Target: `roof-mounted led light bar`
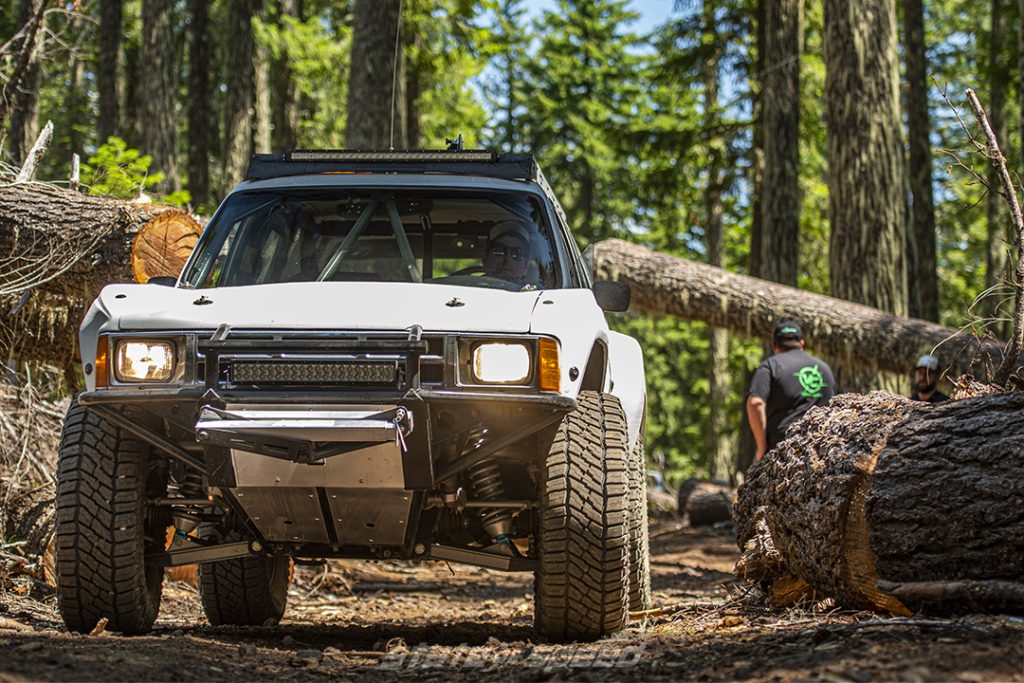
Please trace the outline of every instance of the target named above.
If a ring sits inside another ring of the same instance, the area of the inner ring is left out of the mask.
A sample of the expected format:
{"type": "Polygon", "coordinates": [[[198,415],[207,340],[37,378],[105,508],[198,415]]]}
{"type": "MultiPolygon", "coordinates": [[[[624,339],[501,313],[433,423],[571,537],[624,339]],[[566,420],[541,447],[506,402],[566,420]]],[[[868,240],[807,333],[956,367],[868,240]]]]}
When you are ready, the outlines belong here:
{"type": "Polygon", "coordinates": [[[361,151],[339,150],[297,150],[285,153],[286,161],[336,162],[419,162],[442,161],[466,163],[467,162],[492,162],[497,160],[497,154],[489,151],[361,151]]]}
{"type": "Polygon", "coordinates": [[[458,151],[402,150],[294,150],[280,154],[257,154],[252,157],[246,179],[254,180],[301,175],[364,173],[403,174],[436,174],[477,175],[487,177],[518,180],[534,180],[537,176],[537,166],[531,154],[507,154],[481,150],[458,151]]]}

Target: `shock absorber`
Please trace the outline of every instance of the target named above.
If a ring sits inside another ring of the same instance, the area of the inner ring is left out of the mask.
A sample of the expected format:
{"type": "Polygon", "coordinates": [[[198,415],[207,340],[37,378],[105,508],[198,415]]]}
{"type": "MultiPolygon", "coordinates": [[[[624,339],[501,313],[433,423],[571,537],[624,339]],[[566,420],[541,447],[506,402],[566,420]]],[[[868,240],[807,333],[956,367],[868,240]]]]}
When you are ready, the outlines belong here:
{"type": "MultiPolygon", "coordinates": [[[[192,506],[174,506],[172,517],[174,524],[176,537],[184,537],[193,532],[199,525],[201,521],[201,511],[192,506]]],[[[186,499],[197,499],[205,497],[204,494],[202,474],[190,469],[185,469],[181,476],[181,480],[177,488],[180,496],[186,499]]]]}
{"type": "MultiPolygon", "coordinates": [[[[481,501],[500,500],[504,498],[505,494],[499,466],[494,460],[485,460],[469,468],[468,473],[474,498],[481,501]]],[[[485,531],[495,542],[507,545],[512,544],[507,535],[512,531],[513,514],[511,510],[496,508],[481,508],[480,513],[482,525],[485,531]]]]}

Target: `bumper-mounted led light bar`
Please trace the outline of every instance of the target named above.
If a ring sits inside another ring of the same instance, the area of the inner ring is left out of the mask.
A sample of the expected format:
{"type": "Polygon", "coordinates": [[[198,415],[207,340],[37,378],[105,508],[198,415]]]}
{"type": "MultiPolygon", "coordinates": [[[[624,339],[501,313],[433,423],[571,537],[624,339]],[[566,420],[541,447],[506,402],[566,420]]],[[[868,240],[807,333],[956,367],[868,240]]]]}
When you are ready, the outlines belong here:
{"type": "Polygon", "coordinates": [[[397,381],[397,367],[395,363],[333,363],[319,362],[315,363],[295,362],[237,362],[230,365],[230,379],[235,384],[364,384],[391,385],[397,381]]]}

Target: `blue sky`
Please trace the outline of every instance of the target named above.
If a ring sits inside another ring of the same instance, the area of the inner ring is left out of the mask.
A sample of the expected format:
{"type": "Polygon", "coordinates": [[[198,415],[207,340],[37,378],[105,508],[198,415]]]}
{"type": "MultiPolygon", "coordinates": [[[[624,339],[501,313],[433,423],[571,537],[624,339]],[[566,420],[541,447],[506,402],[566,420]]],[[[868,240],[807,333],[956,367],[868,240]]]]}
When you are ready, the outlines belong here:
{"type": "MultiPolygon", "coordinates": [[[[640,14],[639,20],[630,27],[634,32],[642,34],[649,32],[658,25],[664,22],[672,12],[677,0],[631,0],[627,5],[633,10],[640,14]]],[[[538,15],[542,10],[555,8],[557,4],[556,0],[528,0],[525,4],[531,18],[538,15]]],[[[696,4],[701,0],[684,0],[684,2],[696,4]]]]}

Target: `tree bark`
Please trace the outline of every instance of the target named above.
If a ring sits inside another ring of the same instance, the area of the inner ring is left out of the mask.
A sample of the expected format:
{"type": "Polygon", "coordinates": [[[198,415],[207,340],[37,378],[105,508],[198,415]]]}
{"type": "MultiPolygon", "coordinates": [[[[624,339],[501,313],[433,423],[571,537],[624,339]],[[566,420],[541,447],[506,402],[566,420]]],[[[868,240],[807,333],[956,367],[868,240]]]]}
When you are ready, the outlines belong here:
{"type": "MultiPolygon", "coordinates": [[[[288,54],[284,53],[272,63],[273,140],[274,150],[280,151],[298,148],[298,140],[300,101],[300,94],[295,81],[288,54]]],[[[299,20],[303,20],[303,9],[301,0],[279,0],[279,16],[293,18],[299,20]]]]}
{"type": "Polygon", "coordinates": [[[938,322],[939,291],[937,282],[935,216],[932,182],[932,162],[928,100],[929,89],[924,31],[924,13],[922,0],[905,0],[904,7],[905,56],[907,85],[906,94],[908,127],[910,188],[912,197],[911,215],[915,260],[908,274],[908,285],[910,290],[911,316],[938,322]]]}
{"type": "MultiPolygon", "coordinates": [[[[178,209],[156,204],[139,204],[85,195],[40,183],[0,183],[0,357],[65,363],[74,359],[78,327],[87,307],[108,282],[133,282],[133,250],[138,232],[158,215],[164,227],[172,223],[197,224],[178,209]]],[[[172,250],[147,248],[143,239],[137,260],[147,260],[141,270],[149,275],[177,275],[183,264],[168,253],[164,268],[157,264],[156,252],[172,250]]],[[[179,237],[186,230],[170,230],[179,237]]],[[[178,239],[179,249],[185,245],[178,239]]]]}
{"type": "MultiPolygon", "coordinates": [[[[989,189],[986,199],[986,211],[988,224],[986,248],[985,290],[997,287],[995,291],[988,295],[980,308],[983,316],[993,318],[1002,318],[1008,316],[1008,308],[999,304],[1006,295],[1005,285],[1008,279],[1008,251],[1012,242],[1009,230],[1009,220],[1005,202],[999,193],[1000,180],[996,169],[990,167],[987,178],[989,189]]],[[[1006,88],[1007,70],[1003,58],[1004,30],[1002,17],[1004,6],[1003,0],[991,0],[991,24],[988,48],[988,74],[989,96],[987,111],[989,122],[998,141],[1005,141],[1007,136],[1006,115],[1006,88]]],[[[1001,333],[1005,333],[1009,326],[1004,323],[993,327],[1001,333]]]]}
{"type": "MultiPolygon", "coordinates": [[[[765,0],[757,0],[755,10],[755,53],[753,61],[754,70],[751,79],[751,109],[753,122],[750,174],[750,181],[753,187],[750,244],[748,263],[749,275],[756,278],[762,277],[761,257],[763,226],[764,164],[764,131],[762,75],[764,71],[765,35],[765,0]]],[[[747,470],[754,460],[756,444],[746,411],[742,410],[735,466],[737,481],[741,481],[747,470]]],[[[753,376],[753,370],[747,370],[744,379],[744,386],[749,386],[753,376]]]]}
{"type": "Polygon", "coordinates": [[[227,33],[232,39],[228,41],[227,60],[227,76],[228,84],[225,102],[223,186],[225,191],[243,180],[253,151],[253,124],[255,97],[254,38],[252,24],[258,5],[258,0],[229,0],[227,33]]]}
{"type": "Polygon", "coordinates": [[[157,191],[164,193],[176,191],[181,188],[178,170],[177,126],[177,76],[175,52],[175,0],[142,0],[142,38],[140,48],[138,77],[144,94],[141,104],[142,120],[140,128],[143,152],[152,156],[153,162],[149,172],[162,172],[165,178],[155,186],[157,191]]]}
{"type": "Polygon", "coordinates": [[[803,0],[771,0],[765,4],[765,53],[762,70],[763,75],[761,116],[764,151],[764,176],[761,201],[762,220],[760,242],[760,268],[759,277],[792,286],[797,284],[801,195],[799,186],[800,60],[803,49],[803,0]]]}
{"type": "MultiPolygon", "coordinates": [[[[716,131],[720,125],[719,90],[719,43],[714,4],[705,2],[703,16],[707,41],[712,53],[703,60],[704,100],[704,127],[709,133],[709,159],[705,192],[705,237],[708,264],[721,268],[724,257],[722,193],[724,184],[723,173],[724,142],[716,131]]],[[[729,338],[726,330],[708,327],[709,359],[708,419],[705,431],[705,455],[709,470],[714,478],[731,479],[734,473],[733,455],[726,409],[726,404],[730,386],[728,361],[729,353],[729,338]]]]}
{"type": "MultiPolygon", "coordinates": [[[[271,61],[269,47],[256,40],[254,48],[254,110],[253,149],[254,153],[268,153],[273,151],[271,139],[272,133],[271,80],[271,61]]],[[[266,2],[261,2],[259,17],[265,24],[268,20],[268,8],[266,2]]]]}
{"type": "MultiPolygon", "coordinates": [[[[899,597],[879,588],[935,582],[953,587],[966,580],[976,585],[1009,582],[1024,590],[1024,394],[1023,392],[1002,393],[933,406],[884,393],[839,396],[826,408],[815,408],[790,429],[787,439],[752,468],[736,505],[737,537],[744,554],[737,568],[741,576],[771,583],[802,581],[819,596],[832,596],[840,605],[907,615],[916,604],[905,604],[899,597]]],[[[957,608],[945,595],[932,606],[957,608]]],[[[996,598],[990,607],[1013,606],[996,598]]],[[[915,600],[928,601],[918,590],[915,600]]]]}
{"type": "MultiPolygon", "coordinates": [[[[907,314],[907,290],[903,143],[901,137],[896,16],[894,0],[825,0],[826,119],[828,130],[828,154],[830,210],[830,291],[835,297],[872,306],[899,316],[907,314]]],[[[843,388],[860,391],[883,384],[877,375],[848,375],[839,381],[843,388]]]]}
{"type": "Polygon", "coordinates": [[[397,40],[400,21],[401,0],[357,0],[354,7],[353,30],[349,80],[348,109],[346,127],[346,145],[354,149],[386,149],[392,146],[392,136],[395,147],[405,147],[405,98],[399,96],[399,89],[405,86],[399,82],[404,59],[401,39],[397,40]]]}
{"type": "Polygon", "coordinates": [[[205,0],[189,0],[188,9],[191,20],[189,28],[189,67],[187,112],[189,141],[188,148],[188,185],[194,204],[201,205],[209,202],[210,192],[209,160],[210,156],[212,99],[209,74],[211,61],[211,53],[209,23],[209,3],[205,0]]]}
{"type": "Polygon", "coordinates": [[[909,373],[915,357],[936,349],[951,377],[968,371],[985,378],[999,365],[1003,344],[990,340],[977,340],[971,335],[925,321],[900,317],[874,308],[765,281],[652,251],[636,244],[613,239],[598,243],[595,255],[597,278],[624,282],[631,287],[633,308],[655,313],[673,315],[684,320],[698,320],[748,338],[769,339],[775,323],[784,319],[793,319],[799,323],[805,335],[808,347],[825,354],[841,365],[877,372],[909,373]]]}
{"type": "Polygon", "coordinates": [[[110,137],[119,134],[121,90],[121,50],[123,7],[122,0],[100,0],[99,5],[98,45],[99,57],[96,75],[98,95],[98,119],[97,123],[101,145],[110,137]]]}
{"type": "Polygon", "coordinates": [[[19,26],[26,27],[27,33],[20,47],[21,52],[12,77],[4,86],[0,106],[0,125],[4,120],[5,100],[9,97],[12,105],[9,111],[10,129],[9,141],[11,158],[17,164],[22,164],[38,132],[38,109],[42,72],[40,56],[43,40],[42,27],[46,3],[42,0],[20,0],[18,16],[19,26]]]}

